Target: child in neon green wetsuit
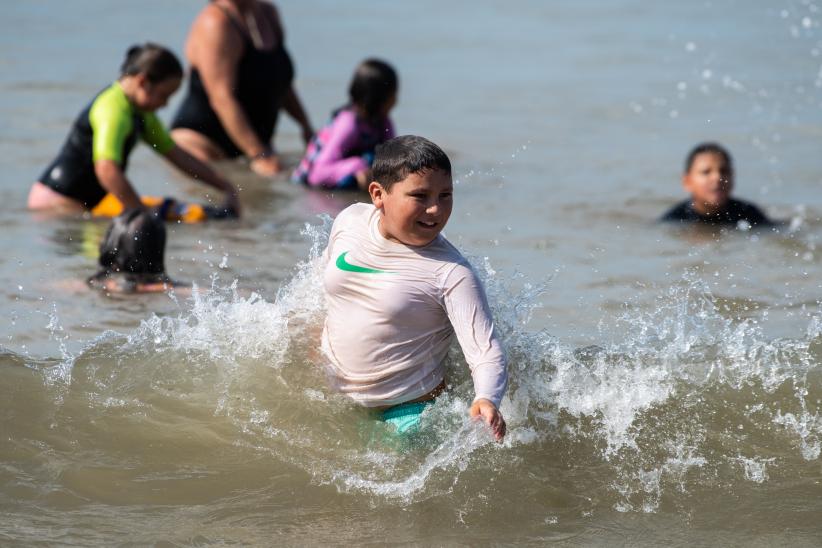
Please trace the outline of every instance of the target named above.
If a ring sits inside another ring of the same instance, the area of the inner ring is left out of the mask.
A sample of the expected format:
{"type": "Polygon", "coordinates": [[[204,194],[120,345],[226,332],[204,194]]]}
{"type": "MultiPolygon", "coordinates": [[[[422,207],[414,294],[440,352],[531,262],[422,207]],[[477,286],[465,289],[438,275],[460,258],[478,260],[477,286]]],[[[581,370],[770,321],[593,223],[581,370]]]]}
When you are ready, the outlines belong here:
{"type": "Polygon", "coordinates": [[[32,187],[28,201],[29,209],[60,211],[88,210],[95,215],[114,217],[129,208],[158,207],[163,218],[195,222],[211,217],[237,216],[240,209],[235,187],[209,167],[176,146],[154,112],[163,106],[180,85],[183,73],[181,64],[170,51],[157,45],[148,44],[130,48],[122,67],[120,79],[99,94],[76,120],[61,151],[32,187]],[[172,199],[140,197],[125,174],[129,156],[138,140],[142,140],[188,175],[224,192],[227,200],[219,207],[180,204],[172,199]]]}

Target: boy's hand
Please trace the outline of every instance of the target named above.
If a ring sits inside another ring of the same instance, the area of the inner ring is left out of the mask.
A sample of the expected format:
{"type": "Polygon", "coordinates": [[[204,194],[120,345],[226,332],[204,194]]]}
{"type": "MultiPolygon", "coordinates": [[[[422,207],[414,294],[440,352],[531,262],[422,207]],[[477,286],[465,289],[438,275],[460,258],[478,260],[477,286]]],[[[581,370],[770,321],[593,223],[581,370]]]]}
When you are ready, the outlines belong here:
{"type": "Polygon", "coordinates": [[[506,432],[506,424],[501,414],[494,404],[488,399],[481,398],[475,401],[472,405],[469,411],[469,415],[476,420],[481,419],[489,425],[495,437],[498,442],[502,440],[506,432]]]}

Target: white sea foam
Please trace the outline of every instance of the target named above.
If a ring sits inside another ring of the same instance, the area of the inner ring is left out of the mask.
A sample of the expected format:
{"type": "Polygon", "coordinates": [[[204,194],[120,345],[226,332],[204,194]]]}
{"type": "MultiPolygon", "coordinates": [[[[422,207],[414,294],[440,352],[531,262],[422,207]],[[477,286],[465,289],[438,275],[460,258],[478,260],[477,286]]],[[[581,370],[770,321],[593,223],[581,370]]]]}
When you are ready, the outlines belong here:
{"type": "MultiPolygon", "coordinates": [[[[152,408],[139,400],[160,389],[165,396],[205,406],[213,416],[227,419],[235,432],[234,444],[267,452],[308,472],[317,483],[334,485],[339,491],[404,502],[423,499],[453,488],[467,470],[486,465],[489,454],[501,463],[533,447],[549,448],[555,443],[589,452],[588,457],[609,466],[615,510],[655,512],[668,494],[688,492],[690,478],[715,474],[728,460],[742,463],[749,481],[768,481],[766,466],[774,457],[766,453],[739,457],[745,433],[737,432],[740,419],[764,436],[773,424],[797,442],[797,454],[808,461],[820,458],[822,423],[818,402],[807,401],[808,374],[817,367],[821,320],[814,316],[801,338],[768,340],[757,321],[723,317],[707,285],[691,273],[660,294],[652,308],[627,302],[623,314],[603,320],[599,346],[576,349],[545,332],[529,330],[530,318],[539,312],[541,298],[550,299],[550,283],[528,283],[519,276],[496,271],[488,259],[473,259],[485,286],[510,362],[511,385],[502,407],[510,429],[504,445],[495,444],[486,429],[466,417],[472,391],[467,369],[458,351],[450,357],[455,390],[431,409],[431,430],[421,450],[403,451],[371,444],[358,433],[357,423],[371,423],[343,398],[325,390],[320,373],[316,339],[323,312],[320,254],[327,238],[329,221],[322,226],[308,226],[304,233],[313,242],[309,255],[271,302],[256,294],[244,296],[235,283],[223,288],[215,277],[211,290],[193,295],[176,316],[152,316],[127,336],[109,332],[91,343],[76,356],[65,356],[59,365],[44,368],[46,382],[70,384],[75,363],[83,363],[83,375],[95,392],[89,400],[109,409],[134,409],[149,415],[152,408]],[[97,366],[96,354],[104,354],[113,365],[97,366]]],[[[57,313],[52,318],[52,331],[60,337],[57,313]]],[[[563,460],[563,454],[549,452],[544,458],[563,460]]]]}
{"type": "Polygon", "coordinates": [[[768,480],[767,466],[775,461],[773,458],[767,459],[747,458],[739,455],[738,460],[743,467],[744,475],[747,480],[757,483],[763,483],[768,480]]]}

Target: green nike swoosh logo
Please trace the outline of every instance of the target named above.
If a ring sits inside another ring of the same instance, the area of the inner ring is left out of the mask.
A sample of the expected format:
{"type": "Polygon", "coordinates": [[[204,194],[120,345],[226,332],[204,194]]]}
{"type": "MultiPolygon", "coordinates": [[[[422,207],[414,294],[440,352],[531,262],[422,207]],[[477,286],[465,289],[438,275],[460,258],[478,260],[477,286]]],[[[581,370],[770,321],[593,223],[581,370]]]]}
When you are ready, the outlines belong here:
{"type": "Polygon", "coordinates": [[[385,274],[390,272],[358,266],[347,262],[345,258],[348,252],[346,251],[339,255],[336,261],[336,265],[340,270],[358,273],[375,274],[385,274]]]}

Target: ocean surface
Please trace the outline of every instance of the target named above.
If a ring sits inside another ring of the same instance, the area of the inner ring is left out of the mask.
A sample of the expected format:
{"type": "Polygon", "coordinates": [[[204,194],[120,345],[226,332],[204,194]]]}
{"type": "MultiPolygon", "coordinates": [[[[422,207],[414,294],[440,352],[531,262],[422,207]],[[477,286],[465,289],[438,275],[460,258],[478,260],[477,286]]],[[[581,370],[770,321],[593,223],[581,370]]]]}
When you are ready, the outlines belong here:
{"type": "MultiPolygon", "coordinates": [[[[408,444],[396,444],[380,424],[326,386],[318,345],[324,307],[317,260],[334,214],[364,196],[306,191],[283,178],[265,181],[230,163],[216,166],[242,187],[246,215],[237,222],[170,226],[166,264],[171,276],[197,284],[199,294],[109,297],[85,289],[106,223],[82,218],[51,218],[25,210],[28,189],[57,151],[78,111],[115,78],[126,47],[150,39],[181,53],[187,31],[203,0],[5,2],[0,20],[0,311],[0,546],[226,546],[312,545],[815,546],[822,544],[822,152],[822,4],[809,0],[742,1],[446,2],[287,1],[279,3],[297,73],[296,86],[317,128],[345,101],[350,74],[361,59],[378,55],[396,66],[402,82],[394,120],[399,132],[425,135],[446,148],[455,167],[455,209],[445,233],[478,266],[510,359],[511,385],[502,406],[510,431],[502,445],[465,416],[473,394],[467,367],[456,347],[448,362],[453,389],[433,406],[426,429],[408,444]],[[693,144],[714,139],[729,147],[736,161],[736,196],[755,202],[784,225],[777,231],[680,230],[654,222],[668,207],[685,198],[680,183],[683,159],[693,144]]],[[[133,156],[128,174],[141,192],[204,200],[204,192],[142,146],[133,156]]],[[[283,118],[275,144],[292,166],[302,151],[297,126],[283,118]]],[[[182,93],[159,115],[168,122],[182,93]]]]}

